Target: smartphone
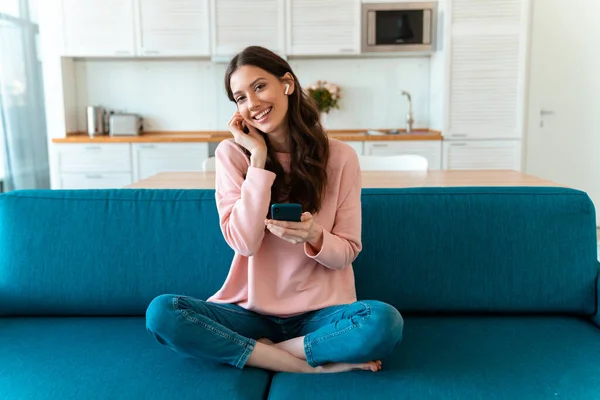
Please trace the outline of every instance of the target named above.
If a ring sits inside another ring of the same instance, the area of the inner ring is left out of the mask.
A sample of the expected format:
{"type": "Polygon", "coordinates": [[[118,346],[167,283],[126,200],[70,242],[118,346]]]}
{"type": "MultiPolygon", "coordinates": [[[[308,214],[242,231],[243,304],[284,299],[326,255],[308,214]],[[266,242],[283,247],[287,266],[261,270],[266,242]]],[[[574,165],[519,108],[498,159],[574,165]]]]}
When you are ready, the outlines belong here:
{"type": "Polygon", "coordinates": [[[242,121],[241,123],[242,131],[247,134],[249,133],[249,130],[247,126],[246,125],[245,121],[242,121]]]}
{"type": "Polygon", "coordinates": [[[271,216],[273,220],[287,221],[296,222],[300,222],[302,213],[302,205],[295,203],[283,203],[281,204],[273,204],[271,207],[271,216]]]}

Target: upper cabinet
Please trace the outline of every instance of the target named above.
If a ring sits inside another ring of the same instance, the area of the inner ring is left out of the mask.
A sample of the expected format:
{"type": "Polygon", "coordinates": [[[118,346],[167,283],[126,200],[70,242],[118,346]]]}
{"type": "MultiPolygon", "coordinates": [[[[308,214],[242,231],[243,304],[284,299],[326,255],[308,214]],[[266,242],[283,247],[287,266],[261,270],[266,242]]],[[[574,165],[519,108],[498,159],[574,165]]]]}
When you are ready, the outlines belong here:
{"type": "Polygon", "coordinates": [[[450,13],[451,17],[449,70],[448,129],[444,136],[451,139],[518,139],[522,137],[523,123],[523,111],[525,72],[525,51],[527,43],[527,1],[519,0],[490,0],[484,1],[462,0],[452,0],[450,13]]]}
{"type": "Polygon", "coordinates": [[[209,13],[208,0],[138,0],[138,22],[139,26],[138,45],[138,54],[146,56],[206,56],[210,55],[209,26],[209,13]]]}
{"type": "Polygon", "coordinates": [[[228,57],[233,55],[249,45],[258,45],[268,48],[281,55],[284,55],[284,0],[212,0],[213,24],[213,55],[220,57],[228,57]]]}
{"type": "Polygon", "coordinates": [[[64,44],[63,54],[74,56],[131,56],[135,54],[134,26],[134,9],[133,0],[62,0],[62,9],[64,44]]]}
{"type": "Polygon", "coordinates": [[[63,55],[72,56],[194,56],[210,56],[209,23],[209,9],[208,0],[62,0],[62,7],[64,42],[63,55]]]}
{"type": "Polygon", "coordinates": [[[287,0],[286,5],[287,46],[286,53],[290,55],[321,55],[356,54],[360,53],[360,0],[287,0]]]}

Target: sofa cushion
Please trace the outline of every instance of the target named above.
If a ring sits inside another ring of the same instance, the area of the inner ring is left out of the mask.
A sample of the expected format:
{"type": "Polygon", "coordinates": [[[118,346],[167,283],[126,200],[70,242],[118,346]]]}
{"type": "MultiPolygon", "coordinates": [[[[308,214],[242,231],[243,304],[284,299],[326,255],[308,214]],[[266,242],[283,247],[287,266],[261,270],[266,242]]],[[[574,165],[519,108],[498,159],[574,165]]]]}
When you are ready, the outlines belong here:
{"type": "Polygon", "coordinates": [[[512,317],[467,316],[457,317],[409,317],[405,319],[405,333],[403,341],[392,355],[383,361],[383,371],[375,373],[361,371],[339,374],[310,376],[297,374],[276,374],[271,385],[269,400],[336,400],[391,399],[395,400],[448,399],[488,399],[503,400],[526,399],[597,399],[600,392],[600,330],[588,321],[574,317],[548,317],[534,316],[512,317]]]}
{"type": "MultiPolygon", "coordinates": [[[[362,194],[363,248],[354,265],[359,298],[383,300],[403,311],[452,312],[458,311],[571,313],[592,316],[596,311],[596,279],[597,273],[595,217],[594,207],[586,193],[571,189],[535,187],[364,189],[362,194]]],[[[143,315],[149,302],[160,293],[177,293],[204,299],[218,291],[227,276],[233,253],[222,237],[213,190],[174,190],[116,189],[112,190],[27,190],[0,194],[0,315],[143,315]]]]}
{"type": "Polygon", "coordinates": [[[401,312],[517,312],[570,313],[592,316],[596,308],[596,287],[597,265],[595,208],[585,192],[562,188],[532,187],[459,187],[455,188],[364,189],[362,197],[363,249],[354,263],[358,296],[363,299],[376,299],[395,305],[401,312]]]}
{"type": "Polygon", "coordinates": [[[222,238],[213,191],[159,190],[122,190],[66,190],[62,191],[28,190],[11,192],[0,196],[0,311],[0,315],[142,315],[153,298],[164,293],[177,293],[205,299],[216,292],[225,280],[233,257],[233,252],[222,238]]]}
{"type": "Polygon", "coordinates": [[[265,371],[249,368],[243,371],[229,366],[205,363],[182,355],[161,345],[146,331],[144,317],[60,317],[56,318],[0,318],[0,342],[2,346],[0,358],[0,399],[128,399],[266,399],[271,376],[265,371]]]}

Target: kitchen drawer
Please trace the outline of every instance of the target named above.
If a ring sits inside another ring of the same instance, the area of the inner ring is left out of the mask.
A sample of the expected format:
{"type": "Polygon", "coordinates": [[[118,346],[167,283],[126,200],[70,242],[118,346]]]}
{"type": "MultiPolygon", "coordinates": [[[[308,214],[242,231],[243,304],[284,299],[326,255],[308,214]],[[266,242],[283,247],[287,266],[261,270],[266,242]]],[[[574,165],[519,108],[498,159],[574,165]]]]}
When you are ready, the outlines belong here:
{"type": "Polygon", "coordinates": [[[131,173],[62,173],[60,176],[61,189],[101,189],[122,188],[132,183],[131,173]]]}
{"type": "Polygon", "coordinates": [[[428,169],[433,170],[437,170],[441,169],[442,149],[441,141],[369,141],[364,143],[364,154],[368,156],[414,155],[420,155],[424,157],[428,160],[428,169]]]}
{"type": "Polygon", "coordinates": [[[503,169],[521,171],[521,148],[522,144],[520,140],[487,140],[485,141],[448,141],[444,142],[443,161],[444,159],[444,169],[453,170],[492,170],[503,169]]]}
{"type": "Polygon", "coordinates": [[[183,171],[203,171],[203,161],[208,158],[209,150],[208,143],[137,143],[132,146],[133,168],[133,177],[135,181],[147,178],[160,172],[183,171]]]}
{"type": "Polygon", "coordinates": [[[78,143],[76,144],[55,144],[57,169],[60,173],[69,172],[131,172],[131,145],[127,143],[108,144],[78,143]]]}

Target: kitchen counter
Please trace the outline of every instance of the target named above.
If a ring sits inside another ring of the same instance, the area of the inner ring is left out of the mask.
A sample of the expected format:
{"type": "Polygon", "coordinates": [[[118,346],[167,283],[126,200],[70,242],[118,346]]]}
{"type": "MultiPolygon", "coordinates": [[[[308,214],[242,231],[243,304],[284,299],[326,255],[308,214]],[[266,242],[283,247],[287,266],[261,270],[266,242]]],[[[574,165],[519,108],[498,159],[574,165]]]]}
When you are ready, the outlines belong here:
{"type": "MultiPolygon", "coordinates": [[[[233,137],[229,131],[206,131],[184,132],[181,131],[173,132],[162,131],[164,132],[147,132],[143,133],[139,136],[111,136],[107,135],[91,138],[85,133],[79,132],[69,133],[63,138],[53,138],[52,143],[113,143],[184,142],[219,142],[225,139],[233,137]]],[[[427,129],[416,129],[410,134],[406,134],[404,130],[397,134],[371,135],[365,133],[365,130],[333,130],[327,131],[328,135],[333,138],[344,141],[408,141],[412,140],[423,141],[438,141],[442,140],[441,132],[427,129]]],[[[380,131],[389,131],[387,129],[380,131]]]]}

